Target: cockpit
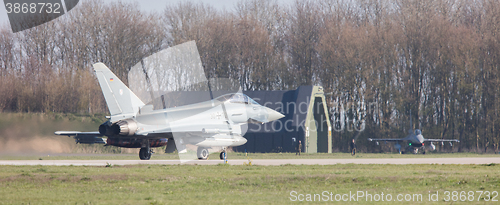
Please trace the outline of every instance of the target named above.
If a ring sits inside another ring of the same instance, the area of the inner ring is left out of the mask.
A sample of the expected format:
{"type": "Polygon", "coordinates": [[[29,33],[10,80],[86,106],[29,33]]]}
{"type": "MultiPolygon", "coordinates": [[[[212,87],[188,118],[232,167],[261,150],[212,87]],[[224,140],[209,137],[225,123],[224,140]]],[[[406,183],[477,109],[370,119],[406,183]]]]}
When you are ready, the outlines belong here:
{"type": "Polygon", "coordinates": [[[246,95],[242,93],[236,93],[232,94],[229,94],[223,95],[215,99],[222,102],[230,101],[228,102],[232,103],[251,104],[259,105],[258,103],[246,95]]]}
{"type": "Polygon", "coordinates": [[[421,130],[417,129],[415,131],[415,135],[421,135],[422,134],[421,130]]]}

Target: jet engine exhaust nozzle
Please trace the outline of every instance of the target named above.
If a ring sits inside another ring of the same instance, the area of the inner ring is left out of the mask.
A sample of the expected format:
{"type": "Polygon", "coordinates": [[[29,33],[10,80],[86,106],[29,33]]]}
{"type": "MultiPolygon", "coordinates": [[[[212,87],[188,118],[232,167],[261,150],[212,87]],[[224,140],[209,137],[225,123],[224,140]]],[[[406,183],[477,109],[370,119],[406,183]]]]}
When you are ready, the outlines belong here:
{"type": "Polygon", "coordinates": [[[117,122],[111,126],[111,129],[115,135],[120,135],[127,136],[134,135],[138,128],[136,122],[130,119],[125,119],[127,120],[121,120],[117,122]]]}

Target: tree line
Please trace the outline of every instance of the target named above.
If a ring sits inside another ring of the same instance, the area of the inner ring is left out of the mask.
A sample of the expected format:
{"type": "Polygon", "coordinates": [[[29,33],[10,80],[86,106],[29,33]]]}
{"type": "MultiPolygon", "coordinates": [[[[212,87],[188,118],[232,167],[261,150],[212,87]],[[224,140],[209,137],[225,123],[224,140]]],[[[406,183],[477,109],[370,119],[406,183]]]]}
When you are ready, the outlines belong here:
{"type": "Polygon", "coordinates": [[[95,62],[105,62],[125,83],[128,70],[143,58],[164,48],[195,40],[208,78],[223,77],[236,80],[244,90],[271,90],[294,89],[302,85],[321,85],[325,90],[333,124],[338,131],[333,132],[334,150],[347,151],[348,143],[353,137],[358,137],[358,149],[374,152],[382,150],[368,142],[366,138],[385,138],[404,137],[410,127],[421,129],[426,138],[460,139],[453,147],[438,145],[441,150],[484,152],[487,147],[498,149],[500,125],[499,79],[500,51],[500,1],[493,0],[299,0],[291,4],[285,4],[270,0],[241,0],[228,10],[218,10],[206,4],[185,2],[167,6],[162,12],[145,13],[134,3],[106,3],[100,0],[85,0],[66,15],[43,25],[14,34],[5,26],[0,29],[0,112],[45,112],[106,113],[107,108],[91,66],[95,62]],[[349,132],[348,127],[364,128],[362,132],[349,132]],[[410,111],[413,124],[410,126],[410,111]]]}

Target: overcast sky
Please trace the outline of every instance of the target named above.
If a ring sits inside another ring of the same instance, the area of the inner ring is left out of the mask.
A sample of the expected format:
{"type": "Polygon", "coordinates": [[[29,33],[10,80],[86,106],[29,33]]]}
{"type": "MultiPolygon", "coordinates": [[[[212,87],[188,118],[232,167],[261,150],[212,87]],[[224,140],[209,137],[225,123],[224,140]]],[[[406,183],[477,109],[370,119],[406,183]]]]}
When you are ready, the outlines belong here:
{"type": "MultiPolygon", "coordinates": [[[[176,4],[182,0],[121,0],[122,2],[133,2],[137,1],[143,11],[155,11],[162,12],[166,6],[166,5],[171,4],[176,4]]],[[[218,9],[225,9],[230,10],[234,8],[234,5],[240,0],[190,0],[195,3],[202,2],[210,5],[218,9]]],[[[10,29],[10,23],[9,25],[8,17],[6,11],[5,6],[2,1],[0,8],[0,25],[7,25],[10,29]]],[[[106,2],[116,2],[121,1],[119,0],[103,0],[106,2]]],[[[279,2],[292,2],[295,0],[279,0],[279,2]]],[[[84,0],[80,0],[80,4],[84,0]]]]}

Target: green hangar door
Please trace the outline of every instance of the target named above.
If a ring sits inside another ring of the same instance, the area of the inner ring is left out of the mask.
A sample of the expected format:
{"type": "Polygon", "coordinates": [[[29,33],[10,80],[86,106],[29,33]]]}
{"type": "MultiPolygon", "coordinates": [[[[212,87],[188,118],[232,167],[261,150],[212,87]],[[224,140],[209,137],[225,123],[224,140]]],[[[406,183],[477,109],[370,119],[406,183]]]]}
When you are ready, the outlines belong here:
{"type": "Polygon", "coordinates": [[[332,152],[331,148],[332,144],[331,137],[331,128],[329,120],[325,98],[322,87],[318,86],[314,86],[312,90],[312,94],[310,99],[309,108],[307,114],[305,126],[306,148],[305,152],[310,153],[316,153],[321,152],[326,153],[330,153],[332,152]]]}
{"type": "Polygon", "coordinates": [[[323,100],[321,97],[315,97],[314,104],[314,118],[317,123],[316,122],[317,128],[317,152],[320,152],[330,153],[332,152],[328,150],[330,144],[328,134],[329,134],[328,129],[329,131],[328,121],[325,111],[323,100]]]}

